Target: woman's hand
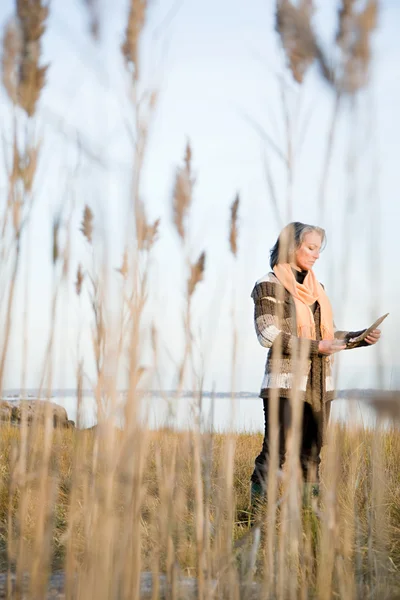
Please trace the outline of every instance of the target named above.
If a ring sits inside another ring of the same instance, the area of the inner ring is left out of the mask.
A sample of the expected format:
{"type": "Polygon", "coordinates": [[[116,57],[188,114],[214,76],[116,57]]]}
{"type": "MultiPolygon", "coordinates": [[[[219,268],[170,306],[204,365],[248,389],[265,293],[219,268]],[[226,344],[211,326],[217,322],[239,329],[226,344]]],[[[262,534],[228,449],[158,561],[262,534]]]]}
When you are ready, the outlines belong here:
{"type": "Polygon", "coordinates": [[[372,345],[378,342],[380,338],[381,334],[381,330],[377,329],[374,329],[365,339],[365,340],[368,344],[372,345]]]}
{"type": "Polygon", "coordinates": [[[328,356],[338,352],[346,348],[346,344],[342,340],[338,339],[332,340],[324,340],[319,342],[319,353],[328,356]]]}

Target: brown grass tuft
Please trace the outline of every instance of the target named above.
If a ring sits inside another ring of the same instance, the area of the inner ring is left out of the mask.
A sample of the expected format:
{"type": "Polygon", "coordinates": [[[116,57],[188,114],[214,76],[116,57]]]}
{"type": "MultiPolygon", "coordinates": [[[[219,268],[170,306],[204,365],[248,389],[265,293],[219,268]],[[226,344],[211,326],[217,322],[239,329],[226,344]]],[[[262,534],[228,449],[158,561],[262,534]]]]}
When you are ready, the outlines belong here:
{"type": "Polygon", "coordinates": [[[291,72],[298,83],[302,83],[306,72],[315,59],[318,61],[323,77],[341,93],[353,94],[363,88],[368,81],[371,52],[370,44],[372,31],[377,27],[378,5],[377,0],[368,0],[365,4],[363,9],[359,9],[359,3],[355,0],[342,0],[338,15],[338,31],[336,37],[336,42],[341,54],[340,58],[333,63],[326,58],[322,48],[318,43],[312,28],[311,21],[313,10],[313,0],[301,0],[296,7],[290,0],[277,0],[276,21],[276,29],[279,33],[291,72]]]}
{"type": "Polygon", "coordinates": [[[25,190],[29,193],[32,189],[33,183],[37,168],[38,158],[40,150],[40,143],[39,145],[28,147],[21,165],[20,167],[21,171],[21,178],[23,179],[25,190]]]}
{"type": "Polygon", "coordinates": [[[77,271],[77,275],[76,280],[75,287],[77,295],[80,296],[82,289],[83,282],[84,278],[84,274],[83,273],[81,264],[79,264],[77,271]]]}
{"type": "Polygon", "coordinates": [[[188,293],[189,299],[194,292],[197,285],[203,279],[205,268],[205,263],[206,255],[203,251],[196,263],[191,265],[190,277],[188,281],[188,293]]]}
{"type": "Polygon", "coordinates": [[[48,16],[49,8],[42,3],[42,0],[17,0],[16,4],[22,39],[19,67],[18,104],[26,111],[29,116],[33,115],[42,89],[45,84],[45,79],[48,66],[40,67],[39,63],[41,52],[41,39],[45,31],[45,22],[48,16]]]}
{"type": "Polygon", "coordinates": [[[231,207],[230,235],[229,237],[230,247],[231,251],[236,258],[237,255],[237,242],[238,232],[237,225],[238,211],[240,199],[238,194],[231,207]]]}
{"type": "Polygon", "coordinates": [[[313,3],[309,0],[301,0],[296,7],[288,0],[278,0],[276,12],[276,29],[280,36],[283,47],[285,51],[289,66],[294,78],[298,83],[302,83],[306,72],[318,54],[318,50],[316,40],[311,25],[311,18],[313,10],[313,3]]]}
{"type": "Polygon", "coordinates": [[[22,50],[22,34],[20,25],[18,20],[12,17],[9,21],[5,29],[3,41],[2,68],[2,78],[3,84],[11,101],[16,104],[18,100],[18,87],[19,73],[18,75],[21,54],[22,50]]]}
{"type": "Polygon", "coordinates": [[[128,257],[128,253],[126,249],[123,255],[123,259],[122,262],[121,267],[116,269],[122,276],[125,280],[127,279],[129,268],[128,257]]]}
{"type": "Polygon", "coordinates": [[[340,87],[345,93],[354,94],[367,83],[369,74],[369,67],[371,59],[371,50],[370,46],[371,34],[377,25],[378,11],[378,5],[377,0],[368,0],[365,5],[363,10],[358,10],[358,3],[354,0],[342,0],[338,15],[339,23],[338,31],[336,37],[336,42],[342,53],[342,64],[341,69],[340,87]]]}
{"type": "Polygon", "coordinates": [[[191,163],[192,159],[192,150],[188,141],[185,151],[184,162],[184,167],[177,168],[173,196],[173,213],[174,223],[181,239],[185,240],[185,220],[191,204],[192,202],[192,194],[195,181],[192,172],[192,167],[191,163]]]}
{"type": "Polygon", "coordinates": [[[128,65],[132,65],[134,69],[135,80],[139,78],[139,44],[140,36],[145,24],[148,5],[147,0],[131,0],[130,5],[129,14],[125,36],[125,40],[122,46],[122,52],[128,65]]]}
{"type": "Polygon", "coordinates": [[[135,216],[137,240],[139,250],[145,250],[150,251],[157,240],[159,231],[160,219],[156,219],[153,224],[148,224],[143,203],[140,199],[136,205],[136,211],[135,216]]]}
{"type": "Polygon", "coordinates": [[[146,249],[149,250],[153,247],[154,243],[157,241],[158,237],[160,222],[160,218],[156,219],[152,225],[148,225],[147,228],[147,233],[146,240],[147,242],[146,249]]]}
{"type": "Polygon", "coordinates": [[[80,230],[90,244],[92,243],[93,229],[93,212],[87,204],[84,209],[84,212],[80,230]]]}
{"type": "Polygon", "coordinates": [[[59,256],[59,239],[60,219],[58,218],[54,218],[53,223],[53,255],[52,257],[54,265],[57,261],[59,256]]]}

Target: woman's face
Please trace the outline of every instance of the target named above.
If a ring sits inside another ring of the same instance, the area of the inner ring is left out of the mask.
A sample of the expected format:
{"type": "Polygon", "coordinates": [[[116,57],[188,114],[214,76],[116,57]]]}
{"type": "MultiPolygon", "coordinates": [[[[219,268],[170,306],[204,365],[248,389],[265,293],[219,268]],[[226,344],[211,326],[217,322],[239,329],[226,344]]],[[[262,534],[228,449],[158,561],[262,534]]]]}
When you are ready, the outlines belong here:
{"type": "Polygon", "coordinates": [[[315,231],[312,231],[305,234],[302,244],[295,252],[295,265],[302,270],[311,270],[316,261],[319,257],[321,249],[322,241],[321,235],[315,231]]]}

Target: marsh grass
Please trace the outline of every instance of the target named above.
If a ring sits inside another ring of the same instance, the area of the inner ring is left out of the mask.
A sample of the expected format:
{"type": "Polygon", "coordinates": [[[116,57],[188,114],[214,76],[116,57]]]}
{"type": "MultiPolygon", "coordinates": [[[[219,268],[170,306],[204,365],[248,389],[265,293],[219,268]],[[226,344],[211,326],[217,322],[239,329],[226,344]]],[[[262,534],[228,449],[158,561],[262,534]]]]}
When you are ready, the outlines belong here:
{"type": "MultiPolygon", "coordinates": [[[[182,251],[184,301],[182,319],[185,348],[176,366],[176,398],[190,380],[196,399],[192,431],[149,430],[140,418],[144,387],[150,387],[159,367],[159,333],[155,324],[144,319],[149,294],[152,252],[162,224],[159,219],[148,221],[141,183],[149,132],[157,102],[157,90],[143,90],[140,65],[141,40],[149,9],[147,0],[130,0],[121,48],[129,110],[126,121],[132,145],[129,156],[132,178],[122,260],[113,273],[118,279],[119,299],[117,326],[108,319],[107,303],[110,284],[104,256],[98,257],[96,209],[80,205],[81,230],[74,232],[85,240],[85,255],[80,256],[71,285],[82,303],[89,304],[92,317],[90,333],[95,370],[92,391],[97,403],[98,424],[92,431],[54,429],[51,420],[29,424],[24,417],[18,429],[2,423],[0,431],[0,567],[8,573],[8,597],[21,597],[25,573],[29,575],[29,598],[45,598],[49,574],[56,569],[64,571],[66,598],[137,599],[141,593],[141,572],[153,573],[152,599],[190,597],[179,589],[183,575],[196,577],[198,599],[250,597],[253,581],[259,585],[258,598],[394,598],[400,596],[400,482],[399,478],[400,438],[398,429],[354,430],[332,425],[322,465],[323,490],[319,506],[302,507],[298,450],[302,411],[293,396],[294,417],[285,475],[281,483],[276,476],[277,443],[271,445],[268,503],[260,510],[253,528],[249,528],[249,476],[263,439],[258,435],[219,434],[203,429],[200,419],[204,374],[196,366],[196,338],[193,325],[194,298],[207,273],[206,249],[193,257],[189,225],[195,182],[192,146],[187,142],[182,165],[176,169],[171,206],[172,219],[182,251]],[[118,372],[123,364],[126,386],[123,429],[117,429],[110,416],[118,405],[118,372]],[[153,364],[142,365],[145,336],[151,339],[153,364]],[[159,576],[164,575],[167,585],[162,593],[159,576]]],[[[41,62],[41,48],[49,7],[41,1],[20,0],[3,38],[3,82],[10,105],[10,134],[4,144],[7,190],[1,210],[1,251],[4,286],[1,309],[0,389],[2,385],[10,345],[16,282],[21,270],[21,247],[29,230],[35,198],[41,146],[37,134],[38,106],[48,70],[41,62]]],[[[336,99],[323,170],[320,204],[323,208],[325,186],[342,95],[354,96],[369,80],[370,36],[376,24],[376,3],[342,2],[338,17],[337,62],[328,60],[311,25],[312,2],[277,1],[277,29],[295,81],[302,83],[312,62],[317,62],[336,99]]],[[[50,398],[54,368],[56,316],[62,284],[71,282],[70,229],[58,215],[53,219],[51,327],[39,386],[50,398]]],[[[287,137],[284,151],[268,136],[265,140],[286,166],[286,203],[279,203],[271,166],[266,162],[267,180],[276,217],[281,221],[284,210],[291,216],[295,161],[294,118],[282,87],[282,103],[287,137]]],[[[240,246],[239,197],[231,207],[228,245],[235,258],[240,246]]],[[[84,372],[83,358],[78,351],[76,368],[78,412],[81,404],[84,372]]],[[[87,1],[93,34],[100,31],[100,3],[87,1]]],[[[226,348],[235,373],[237,340],[233,334],[232,348],[226,348]]],[[[25,338],[21,388],[25,389],[28,342],[25,338]]],[[[271,401],[272,438],[276,440],[277,413],[271,401]]],[[[174,397],[167,399],[173,409],[174,397]]]]}
{"type": "MultiPolygon", "coordinates": [[[[203,470],[200,477],[196,442],[204,446],[209,443],[208,434],[162,430],[148,433],[147,453],[144,459],[137,527],[140,531],[141,566],[143,570],[168,574],[170,581],[183,576],[197,576],[199,571],[199,553],[203,553],[204,564],[208,566],[210,579],[224,581],[230,560],[234,562],[235,587],[240,581],[240,565],[249,549],[247,545],[234,552],[235,544],[249,534],[249,473],[262,441],[261,434],[236,434],[233,467],[232,496],[227,498],[226,462],[229,437],[225,434],[214,434],[208,485],[203,470]],[[204,548],[199,548],[199,519],[198,476],[201,481],[207,513],[202,513],[209,522],[208,540],[204,548]],[[228,532],[221,533],[221,528],[228,527],[231,547],[224,546],[228,532]]],[[[93,537],[100,543],[102,552],[106,551],[104,539],[111,521],[113,533],[119,540],[130,520],[130,508],[127,502],[123,469],[113,476],[111,515],[107,509],[107,494],[101,483],[107,474],[97,458],[96,431],[56,430],[52,439],[46,486],[44,490],[41,481],[42,456],[36,455],[31,463],[29,475],[13,484],[12,457],[20,449],[21,435],[17,428],[2,427],[0,454],[1,491],[0,502],[1,532],[1,566],[5,569],[9,560],[22,561],[24,571],[32,572],[36,558],[33,549],[38,547],[36,520],[45,499],[47,519],[40,539],[42,561],[52,569],[65,569],[65,563],[73,562],[73,571],[81,575],[90,567],[97,570],[100,558],[93,548],[93,537]],[[13,522],[23,539],[22,549],[15,530],[11,548],[7,549],[7,525],[10,509],[13,522]],[[22,501],[25,505],[23,522],[19,522],[22,501]],[[79,451],[79,465],[74,461],[79,451]]],[[[373,463],[376,459],[374,431],[349,430],[336,424],[334,431],[336,457],[340,466],[334,504],[330,506],[328,488],[320,507],[320,518],[305,508],[301,516],[306,555],[300,561],[297,574],[291,573],[300,589],[320,590],[319,597],[333,597],[345,588],[351,598],[376,587],[387,598],[400,591],[400,510],[400,483],[397,465],[400,459],[400,432],[396,429],[384,431],[379,435],[382,452],[377,478],[381,493],[381,507],[374,503],[373,463]],[[332,572],[321,576],[332,577],[331,592],[326,579],[318,582],[318,568],[327,566],[325,553],[332,553],[332,572]]],[[[263,557],[266,551],[268,526],[264,521],[261,545],[257,554],[257,580],[262,581],[267,575],[263,557]]],[[[109,571],[109,598],[123,581],[124,567],[109,571]]],[[[323,488],[330,478],[325,449],[322,474],[323,488]]],[[[278,540],[284,529],[283,513],[279,509],[276,525],[278,540]]],[[[34,436],[43,442],[44,430],[37,428],[34,436]]],[[[115,431],[116,440],[123,441],[122,431],[115,431]]],[[[115,546],[112,552],[124,560],[115,546]]]]}

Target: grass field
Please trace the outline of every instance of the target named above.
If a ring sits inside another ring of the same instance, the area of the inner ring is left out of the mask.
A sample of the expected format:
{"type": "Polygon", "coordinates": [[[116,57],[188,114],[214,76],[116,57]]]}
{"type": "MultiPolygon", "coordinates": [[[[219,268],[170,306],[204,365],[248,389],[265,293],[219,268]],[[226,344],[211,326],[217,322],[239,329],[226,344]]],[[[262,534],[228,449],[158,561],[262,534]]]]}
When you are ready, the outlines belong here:
{"type": "MultiPolygon", "coordinates": [[[[50,52],[63,53],[50,42],[44,58],[43,46],[54,4],[39,0],[12,2],[2,37],[2,84],[5,116],[2,123],[0,244],[2,284],[0,299],[0,392],[10,384],[22,392],[31,386],[50,399],[58,375],[68,377],[64,384],[77,390],[78,408],[87,386],[96,400],[98,424],[92,431],[55,429],[52,421],[28,423],[24,416],[19,427],[0,425],[0,580],[16,578],[16,592],[7,597],[22,597],[22,582],[29,575],[29,598],[44,599],[50,572],[64,573],[66,599],[137,600],[141,593],[141,573],[153,573],[152,599],[187,597],[178,590],[183,576],[196,577],[198,600],[250,598],[248,584],[258,583],[259,597],[271,599],[400,599],[400,430],[377,426],[373,431],[331,426],[323,456],[320,504],[303,507],[300,469],[295,447],[299,440],[302,412],[293,397],[293,429],[284,476],[279,482],[271,466],[267,502],[259,511],[253,528],[249,527],[249,478],[262,441],[260,435],[210,434],[194,429],[189,432],[152,431],[139,424],[141,389],[173,389],[178,397],[185,388],[197,399],[218,366],[211,359],[211,339],[221,316],[216,309],[217,278],[229,291],[224,310],[230,315],[218,360],[226,367],[230,384],[215,383],[216,389],[235,389],[235,375],[241,370],[237,319],[252,317],[235,311],[235,296],[250,297],[237,275],[249,266],[236,261],[242,241],[252,262],[257,250],[267,266],[269,241],[262,220],[256,234],[253,208],[236,193],[228,210],[200,213],[193,204],[209,193],[206,188],[195,189],[199,177],[190,139],[179,162],[170,151],[176,141],[166,142],[162,165],[175,164],[168,190],[170,224],[164,224],[164,194],[145,182],[159,183],[157,169],[144,177],[159,94],[156,74],[146,74],[150,56],[140,57],[159,40],[160,58],[169,44],[157,33],[172,20],[180,2],[159,14],[148,32],[151,3],[146,0],[129,0],[118,35],[110,30],[100,2],[86,0],[80,3],[95,44],[89,61],[82,51],[83,68],[69,83],[50,52]],[[52,77],[62,85],[53,89],[55,111],[66,105],[92,122],[93,140],[70,127],[64,114],[48,136],[45,88],[52,77]],[[113,411],[120,388],[127,390],[121,431],[105,418],[105,404],[113,411]],[[153,253],[159,238],[172,229],[177,249],[153,253]],[[73,90],[85,89],[81,100],[95,103],[73,107],[73,90]],[[214,242],[224,238],[232,270],[214,242]],[[170,295],[176,321],[170,323],[164,296],[170,295]],[[205,278],[208,292],[197,305],[198,289],[205,278]],[[115,93],[117,120],[111,123],[111,92],[115,93]],[[89,88],[92,74],[108,86],[89,88]],[[159,591],[160,574],[167,581],[166,593],[159,591]],[[113,48],[102,45],[100,29],[113,48]],[[41,303],[47,316],[34,310],[41,303]],[[110,227],[115,215],[118,229],[110,227]]],[[[354,231],[359,233],[374,293],[364,306],[382,301],[380,241],[380,198],[375,188],[381,153],[361,128],[364,112],[372,129],[377,117],[366,90],[369,81],[373,34],[378,24],[378,2],[350,0],[333,3],[336,28],[329,43],[319,32],[312,1],[278,1],[274,4],[274,23],[283,62],[266,66],[276,74],[277,106],[265,104],[265,122],[276,122],[270,133],[250,115],[249,126],[255,126],[263,145],[260,169],[267,190],[268,220],[280,226],[301,209],[304,195],[296,190],[298,172],[309,181],[308,195],[316,200],[310,217],[329,223],[328,201],[345,200],[334,224],[345,236],[332,241],[334,249],[343,244],[343,257],[336,255],[344,304],[350,287],[354,231]],[[312,140],[313,151],[303,164],[315,163],[314,148],[322,149],[318,177],[302,174],[303,143],[318,100],[313,92],[302,104],[308,69],[330,95],[332,112],[312,140]],[[354,209],[358,196],[374,238],[366,236],[354,209]],[[336,137],[348,122],[352,140],[336,147],[336,137]],[[335,158],[335,178],[328,179],[335,158]]],[[[221,191],[218,160],[211,176],[208,162],[204,178],[221,199],[242,186],[260,203],[265,195],[249,186],[253,177],[228,168],[233,180],[221,191]]],[[[211,131],[210,144],[219,145],[219,133],[211,131]]],[[[238,143],[233,129],[224,144],[238,143]]],[[[209,90],[200,88],[208,110],[209,90]]],[[[70,50],[77,51],[72,27],[70,50]]],[[[187,133],[178,131],[178,145],[187,133]]],[[[54,19],[64,23],[64,12],[54,19]]]]}
{"type": "Polygon", "coordinates": [[[47,460],[44,453],[46,433],[44,429],[28,430],[25,473],[17,471],[21,449],[20,429],[2,426],[0,454],[1,490],[0,502],[2,571],[11,566],[22,572],[39,573],[41,581],[50,570],[59,569],[79,576],[83,587],[100,584],[103,591],[118,582],[135,579],[134,570],[168,574],[170,581],[183,576],[204,577],[203,597],[210,597],[206,581],[219,581],[222,597],[234,597],[234,589],[248,577],[265,584],[271,597],[290,597],[292,586],[305,597],[361,597],[397,598],[400,593],[400,431],[395,429],[376,434],[366,431],[350,431],[336,425],[331,429],[331,446],[324,449],[322,473],[323,491],[317,517],[313,511],[304,509],[298,514],[292,502],[289,482],[284,479],[274,511],[274,528],[270,528],[271,506],[265,506],[261,512],[261,539],[249,571],[249,557],[254,550],[249,533],[249,477],[262,441],[261,435],[196,434],[192,432],[136,431],[143,448],[140,467],[133,455],[137,440],[132,439],[132,448],[127,447],[124,433],[106,428],[89,431],[55,430],[47,460]],[[273,579],[268,570],[272,542],[276,571],[273,579]],[[294,557],[291,535],[298,525],[300,532],[294,557]]]}

